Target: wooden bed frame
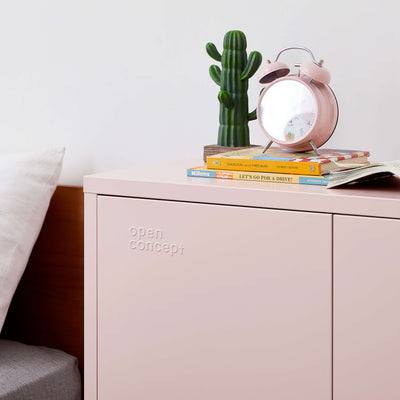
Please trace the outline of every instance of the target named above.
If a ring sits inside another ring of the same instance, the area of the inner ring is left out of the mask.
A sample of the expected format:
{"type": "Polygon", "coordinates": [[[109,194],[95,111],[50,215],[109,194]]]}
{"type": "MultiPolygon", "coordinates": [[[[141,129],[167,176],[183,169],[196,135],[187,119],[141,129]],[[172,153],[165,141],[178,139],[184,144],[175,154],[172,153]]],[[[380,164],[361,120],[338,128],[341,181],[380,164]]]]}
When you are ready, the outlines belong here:
{"type": "Polygon", "coordinates": [[[2,333],[1,337],[29,344],[46,346],[60,349],[78,358],[81,372],[83,377],[83,233],[83,194],[82,187],[64,186],[58,186],[51,201],[47,215],[40,234],[32,252],[28,265],[12,301],[2,333]]]}

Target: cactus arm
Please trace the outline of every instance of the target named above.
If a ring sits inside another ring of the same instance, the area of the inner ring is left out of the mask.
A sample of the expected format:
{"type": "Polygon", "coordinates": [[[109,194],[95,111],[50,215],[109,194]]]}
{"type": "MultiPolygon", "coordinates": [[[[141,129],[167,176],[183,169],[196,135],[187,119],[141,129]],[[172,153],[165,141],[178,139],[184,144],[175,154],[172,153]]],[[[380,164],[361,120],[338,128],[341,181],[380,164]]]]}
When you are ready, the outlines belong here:
{"type": "Polygon", "coordinates": [[[222,56],[219,52],[216,47],[213,43],[210,42],[206,44],[206,50],[209,56],[215,60],[217,61],[221,61],[222,57],[222,56]]]}
{"type": "Polygon", "coordinates": [[[257,110],[255,109],[250,113],[248,115],[248,121],[255,120],[257,119],[257,110]]]}
{"type": "Polygon", "coordinates": [[[209,69],[209,73],[211,77],[216,84],[220,86],[221,84],[221,70],[218,66],[214,65],[211,65],[209,69]]]}
{"type": "Polygon", "coordinates": [[[218,95],[218,98],[221,103],[226,107],[229,109],[230,108],[233,106],[233,103],[231,95],[226,91],[225,90],[221,90],[218,95]]]}
{"type": "Polygon", "coordinates": [[[252,52],[251,52],[248,59],[247,64],[241,75],[240,79],[243,80],[248,79],[253,76],[256,71],[259,67],[262,61],[262,57],[260,53],[258,51],[254,51],[252,52]]]}

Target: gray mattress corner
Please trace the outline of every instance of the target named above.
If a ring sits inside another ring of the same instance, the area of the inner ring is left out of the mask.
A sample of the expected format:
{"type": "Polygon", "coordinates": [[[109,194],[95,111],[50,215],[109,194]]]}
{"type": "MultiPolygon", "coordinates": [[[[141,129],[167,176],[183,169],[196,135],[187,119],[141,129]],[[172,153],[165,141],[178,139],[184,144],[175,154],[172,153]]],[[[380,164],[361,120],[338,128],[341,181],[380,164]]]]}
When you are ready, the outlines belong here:
{"type": "Polygon", "coordinates": [[[0,400],[81,400],[81,379],[76,358],[62,351],[50,348],[38,346],[32,346],[12,341],[0,339],[0,400]]]}

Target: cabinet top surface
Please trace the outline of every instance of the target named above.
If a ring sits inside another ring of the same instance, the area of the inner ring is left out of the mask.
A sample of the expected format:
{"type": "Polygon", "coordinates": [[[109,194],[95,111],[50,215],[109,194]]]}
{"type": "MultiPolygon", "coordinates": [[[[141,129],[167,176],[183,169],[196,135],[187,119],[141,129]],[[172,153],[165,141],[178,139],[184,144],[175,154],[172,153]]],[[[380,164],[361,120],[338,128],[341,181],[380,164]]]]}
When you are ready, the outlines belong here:
{"type": "Polygon", "coordinates": [[[381,217],[400,218],[400,178],[382,179],[367,183],[333,189],[327,189],[323,186],[258,182],[207,178],[187,177],[186,172],[187,168],[204,165],[200,159],[189,159],[174,162],[107,172],[84,176],[84,192],[102,195],[136,197],[154,199],[257,207],[344,214],[381,217]]]}

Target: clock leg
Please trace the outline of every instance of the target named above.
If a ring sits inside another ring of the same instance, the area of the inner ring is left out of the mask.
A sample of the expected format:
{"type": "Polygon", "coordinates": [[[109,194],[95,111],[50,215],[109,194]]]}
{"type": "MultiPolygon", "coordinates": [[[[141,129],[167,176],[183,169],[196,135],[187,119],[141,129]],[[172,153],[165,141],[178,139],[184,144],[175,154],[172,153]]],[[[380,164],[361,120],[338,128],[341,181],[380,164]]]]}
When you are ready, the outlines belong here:
{"type": "Polygon", "coordinates": [[[309,142],[313,150],[316,154],[318,156],[320,155],[316,146],[314,142],[312,141],[314,140],[310,140],[309,142]]]}
{"type": "Polygon", "coordinates": [[[271,140],[264,148],[262,153],[264,154],[270,147],[272,145],[273,141],[271,140]]]}

